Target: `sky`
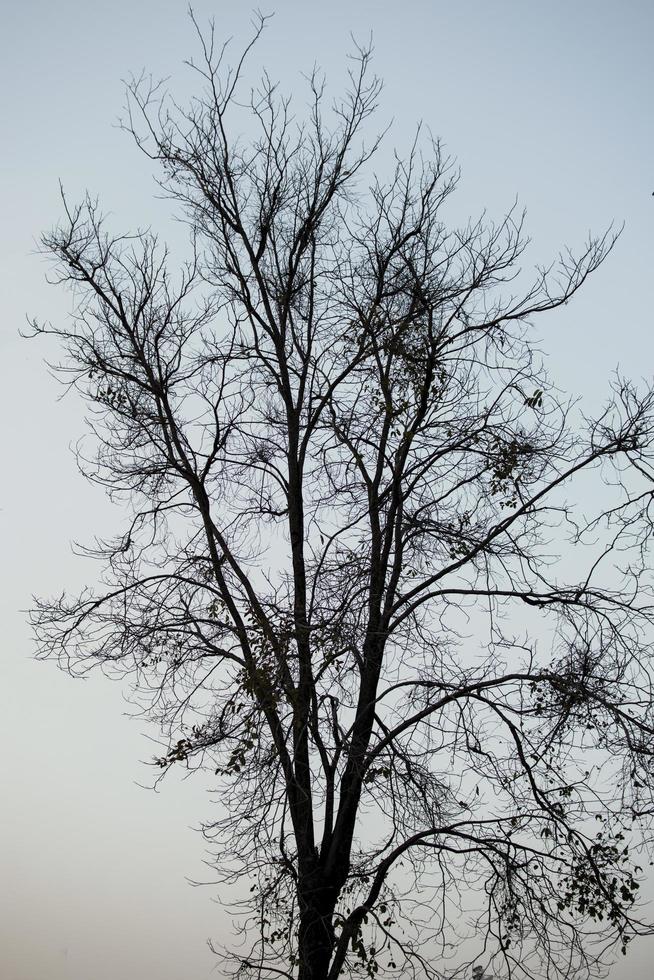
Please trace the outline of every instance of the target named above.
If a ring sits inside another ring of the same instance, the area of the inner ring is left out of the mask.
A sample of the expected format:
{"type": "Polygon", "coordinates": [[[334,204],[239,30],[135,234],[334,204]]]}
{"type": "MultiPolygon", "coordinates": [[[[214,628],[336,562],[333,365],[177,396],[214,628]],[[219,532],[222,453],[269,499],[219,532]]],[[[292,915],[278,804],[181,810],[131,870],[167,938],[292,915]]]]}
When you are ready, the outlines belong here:
{"type": "MultiPolygon", "coordinates": [[[[0,500],[1,605],[0,702],[0,881],[0,973],[3,980],[197,980],[220,975],[205,940],[224,938],[228,920],[211,886],[192,888],[187,879],[211,881],[197,825],[212,812],[208,785],[171,778],[156,793],[143,787],[152,782],[153,731],[128,716],[124,690],[101,677],[75,682],[49,664],[37,663],[24,612],[32,594],[48,595],[92,583],[98,569],[73,555],[72,543],[116,530],[120,519],[98,489],[89,487],[77,471],[70,447],[83,432],[81,405],[64,397],[43,362],[55,349],[19,338],[27,315],[55,321],[67,315],[69,299],[45,283],[47,268],[35,242],[60,216],[59,180],[73,200],[87,190],[98,195],[117,228],[152,225],[179,237],[165,204],[155,198],[150,165],[115,124],[123,104],[123,79],[145,68],[188,95],[191,82],[182,62],[196,50],[184,0],[24,1],[3,6],[0,37],[0,277],[3,298],[0,337],[0,431],[4,448],[0,500]]],[[[261,8],[275,14],[252,61],[253,70],[264,66],[290,90],[300,90],[302,73],[319,64],[338,92],[352,40],[374,37],[376,70],[385,82],[379,121],[393,121],[389,144],[406,148],[420,119],[459,161],[463,177],[454,208],[461,220],[484,209],[499,218],[516,200],[527,209],[532,262],[555,256],[561,245],[581,245],[589,230],[601,231],[612,222],[626,225],[615,252],[573,303],[538,326],[552,373],[563,390],[583,397],[590,410],[600,403],[615,366],[634,377],[651,376],[654,357],[651,293],[654,157],[652,125],[654,3],[592,0],[401,1],[279,0],[261,8]]],[[[219,37],[248,38],[249,16],[247,5],[199,0],[193,7],[200,22],[213,15],[219,37]]],[[[650,980],[654,942],[642,941],[610,973],[611,980],[650,980]]]]}

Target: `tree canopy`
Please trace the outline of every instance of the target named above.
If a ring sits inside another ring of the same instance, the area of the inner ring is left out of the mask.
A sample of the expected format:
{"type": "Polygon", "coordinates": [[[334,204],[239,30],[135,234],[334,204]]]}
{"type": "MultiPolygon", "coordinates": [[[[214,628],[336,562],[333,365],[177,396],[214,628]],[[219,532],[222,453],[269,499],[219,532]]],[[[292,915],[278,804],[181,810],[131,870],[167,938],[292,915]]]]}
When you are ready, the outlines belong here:
{"type": "Polygon", "coordinates": [[[437,143],[421,133],[385,179],[374,174],[382,139],[370,127],[382,87],[370,71],[370,50],[356,49],[345,96],[331,104],[317,71],[307,78],[308,108],[303,121],[266,74],[250,90],[245,68],[264,21],[232,69],[212,30],[199,32],[198,95],[185,109],[145,76],[130,84],[126,128],[158,168],[160,185],[189,229],[189,259],[173,269],[165,246],[151,230],[114,235],[93,199],[66,206],[63,222],[42,240],[60,282],[73,290],[74,312],[63,326],[34,322],[34,331],[60,340],[62,377],[87,400],[90,443],[79,448],[84,473],[132,509],[120,534],[89,549],[103,564],[103,589],[39,602],[33,614],[40,652],[76,673],[98,668],[132,683],[135,698],[162,732],[161,771],[180,765],[209,773],[220,789],[220,807],[205,828],[222,881],[220,896],[242,908],[243,943],[225,963],[244,977],[322,980],[382,974],[441,978],[478,956],[496,975],[582,977],[644,928],[637,915],[638,845],[647,844],[653,785],[652,601],[649,562],[654,440],[653,390],[616,377],[597,418],[586,417],[556,390],[541,362],[533,323],[572,299],[617,241],[611,230],[527,276],[522,214],[452,223],[450,199],[458,174],[437,143]]]}

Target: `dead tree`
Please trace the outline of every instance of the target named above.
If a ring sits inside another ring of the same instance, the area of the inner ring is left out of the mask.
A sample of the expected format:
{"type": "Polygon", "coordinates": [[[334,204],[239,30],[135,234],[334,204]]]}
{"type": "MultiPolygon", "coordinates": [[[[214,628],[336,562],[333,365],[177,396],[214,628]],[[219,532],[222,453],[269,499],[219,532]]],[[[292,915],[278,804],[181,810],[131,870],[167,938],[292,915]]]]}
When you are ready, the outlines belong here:
{"type": "Polygon", "coordinates": [[[190,228],[190,261],[175,273],[154,233],[110,235],[94,201],[66,207],[64,222],[43,240],[61,282],[75,293],[74,315],[66,325],[33,325],[62,342],[62,377],[87,398],[93,452],[80,451],[87,476],[132,507],[131,520],[116,539],[93,547],[104,568],[104,590],[39,603],[33,615],[41,651],[76,673],[96,668],[131,681],[135,696],[164,733],[161,769],[181,765],[215,773],[223,805],[206,829],[223,880],[251,888],[242,925],[250,945],[233,962],[242,975],[322,980],[381,973],[442,977],[456,965],[451,952],[469,927],[490,970],[533,977],[587,975],[613,942],[624,947],[637,932],[635,846],[645,841],[652,808],[651,518],[653,395],[618,377],[598,418],[587,418],[557,394],[540,361],[531,323],[570,300],[615,244],[611,231],[525,279],[521,215],[454,226],[443,217],[457,177],[437,144],[420,138],[385,181],[367,176],[380,139],[368,136],[381,85],[369,72],[370,51],[358,50],[344,99],[327,105],[319,75],[309,78],[310,109],[301,123],[266,75],[250,94],[243,81],[245,56],[229,71],[210,34],[200,34],[199,97],[184,111],[144,77],[130,86],[126,127],[160,170],[160,184],[190,228]]]}

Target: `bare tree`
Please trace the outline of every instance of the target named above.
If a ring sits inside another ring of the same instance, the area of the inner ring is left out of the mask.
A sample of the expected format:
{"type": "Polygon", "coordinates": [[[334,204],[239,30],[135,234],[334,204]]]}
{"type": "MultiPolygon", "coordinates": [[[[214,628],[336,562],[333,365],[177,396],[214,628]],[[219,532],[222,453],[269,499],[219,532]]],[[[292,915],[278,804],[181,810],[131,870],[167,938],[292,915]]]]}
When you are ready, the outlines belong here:
{"type": "Polygon", "coordinates": [[[75,673],[98,667],[133,682],[134,696],[163,731],[162,770],[178,764],[215,773],[223,806],[206,830],[223,883],[233,885],[247,944],[231,963],[243,976],[324,980],[379,973],[436,977],[453,973],[456,947],[474,930],[468,949],[497,972],[536,977],[589,975],[607,952],[637,935],[635,846],[649,838],[654,723],[650,629],[653,613],[647,555],[651,536],[653,395],[618,378],[598,419],[588,419],[556,393],[540,362],[531,321],[569,301],[615,244],[611,231],[526,279],[519,267],[525,244],[520,214],[449,227],[442,217],[457,176],[437,144],[420,137],[385,182],[365,177],[380,139],[365,139],[380,91],[367,48],[355,52],[346,96],[331,105],[317,72],[309,77],[310,108],[302,124],[267,76],[249,94],[243,80],[246,53],[230,71],[211,31],[200,37],[199,97],[183,110],[145,76],[130,84],[126,127],[161,171],[160,183],[190,229],[190,260],[177,274],[151,231],[113,237],[92,200],[65,208],[65,220],[43,243],[56,261],[56,280],[74,289],[74,314],[66,326],[33,325],[61,341],[63,379],[85,394],[95,454],[79,454],[88,477],[133,508],[130,522],[118,538],[90,549],[104,564],[104,591],[39,603],[33,616],[41,650],[75,673]]]}

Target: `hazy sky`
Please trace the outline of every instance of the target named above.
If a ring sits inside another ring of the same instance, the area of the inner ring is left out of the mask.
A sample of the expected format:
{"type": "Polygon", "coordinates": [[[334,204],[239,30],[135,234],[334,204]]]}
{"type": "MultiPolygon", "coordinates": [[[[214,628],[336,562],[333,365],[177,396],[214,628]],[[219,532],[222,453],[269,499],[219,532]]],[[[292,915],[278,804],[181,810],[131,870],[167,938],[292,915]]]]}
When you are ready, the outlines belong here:
{"type": "MultiPolygon", "coordinates": [[[[53,320],[65,316],[69,297],[44,285],[45,264],[35,253],[35,240],[59,217],[58,179],[73,198],[87,189],[98,194],[120,229],[153,222],[169,230],[164,204],[153,200],[150,166],[115,126],[123,101],[122,79],[144,67],[189,91],[181,61],[195,51],[183,0],[28,0],[5,2],[0,23],[0,97],[3,140],[0,158],[2,311],[0,409],[3,461],[0,495],[0,543],[5,581],[0,593],[3,642],[0,660],[0,731],[2,790],[0,820],[0,976],[5,980],[198,980],[213,975],[214,961],[204,944],[208,936],[220,939],[224,925],[211,888],[192,889],[184,878],[206,879],[201,838],[191,830],[212,811],[201,782],[169,780],[157,795],[140,788],[153,774],[141,763],[155,753],[138,724],[126,719],[121,690],[101,678],[74,683],[50,665],[36,664],[24,615],[31,593],[48,594],[92,582],[97,569],[72,556],[70,542],[115,530],[117,517],[107,502],[78,475],[68,447],[83,431],[79,402],[56,402],[59,392],[42,363],[45,346],[17,338],[26,313],[53,320]]],[[[319,63],[338,88],[351,39],[374,34],[377,70],[386,80],[380,120],[396,119],[390,143],[405,146],[420,118],[459,160],[464,175],[456,209],[462,220],[484,207],[498,217],[516,198],[527,207],[534,261],[544,260],[564,244],[581,244],[589,229],[602,230],[612,219],[627,226],[615,252],[574,304],[539,325],[553,373],[562,387],[597,403],[616,364],[627,374],[651,376],[654,362],[652,303],[654,4],[649,0],[499,0],[359,2],[355,0],[281,0],[262,9],[277,11],[251,65],[264,65],[288,87],[300,89],[300,73],[319,63]]],[[[248,37],[248,6],[197,0],[197,18],[215,17],[219,36],[248,37]]],[[[611,973],[611,980],[651,980],[654,944],[641,943],[611,973]]]]}

